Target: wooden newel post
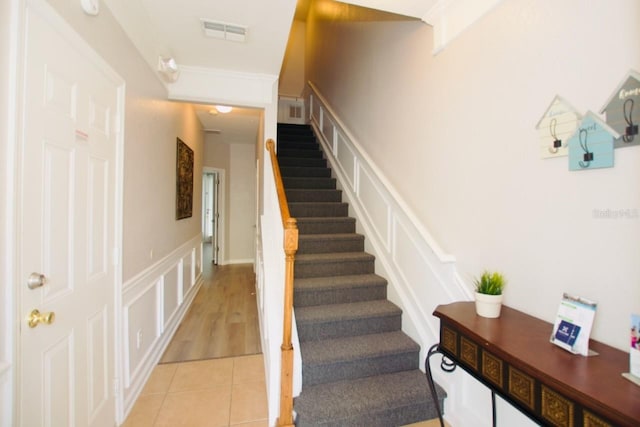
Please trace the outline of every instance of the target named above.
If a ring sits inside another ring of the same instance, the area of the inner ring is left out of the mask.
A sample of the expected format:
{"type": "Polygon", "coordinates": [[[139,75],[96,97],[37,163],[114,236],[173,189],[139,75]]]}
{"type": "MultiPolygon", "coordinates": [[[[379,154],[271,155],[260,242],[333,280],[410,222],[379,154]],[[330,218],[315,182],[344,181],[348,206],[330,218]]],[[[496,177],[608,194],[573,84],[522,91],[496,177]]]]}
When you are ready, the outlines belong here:
{"type": "Polygon", "coordinates": [[[295,218],[289,218],[285,221],[284,232],[285,272],[284,313],[283,338],[281,349],[282,354],[281,363],[281,385],[280,408],[280,415],[277,426],[293,426],[293,361],[292,328],[293,292],[294,268],[295,254],[298,248],[298,230],[295,218]]]}

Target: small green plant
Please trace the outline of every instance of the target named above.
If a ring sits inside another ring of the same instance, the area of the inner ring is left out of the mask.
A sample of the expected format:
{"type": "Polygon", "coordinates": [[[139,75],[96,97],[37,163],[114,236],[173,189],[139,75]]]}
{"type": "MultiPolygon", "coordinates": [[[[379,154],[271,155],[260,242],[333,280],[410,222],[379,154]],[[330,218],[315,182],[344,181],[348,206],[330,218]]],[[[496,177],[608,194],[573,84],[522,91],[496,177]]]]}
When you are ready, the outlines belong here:
{"type": "Polygon", "coordinates": [[[483,294],[492,295],[501,295],[506,284],[506,280],[502,274],[498,272],[492,272],[485,270],[481,276],[481,277],[474,280],[476,292],[483,294]]]}

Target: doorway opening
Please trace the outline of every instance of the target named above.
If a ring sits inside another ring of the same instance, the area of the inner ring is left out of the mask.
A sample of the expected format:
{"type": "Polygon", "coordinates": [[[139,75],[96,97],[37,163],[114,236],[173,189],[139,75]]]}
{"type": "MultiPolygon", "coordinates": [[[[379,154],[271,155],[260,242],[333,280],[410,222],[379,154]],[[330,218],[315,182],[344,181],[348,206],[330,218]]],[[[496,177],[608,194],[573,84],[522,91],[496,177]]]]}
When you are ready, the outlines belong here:
{"type": "Polygon", "coordinates": [[[202,206],[203,210],[202,215],[202,229],[203,243],[211,245],[211,260],[213,264],[218,265],[220,261],[222,253],[222,247],[220,233],[224,230],[222,213],[224,210],[222,207],[224,202],[223,191],[224,171],[219,169],[209,168],[203,168],[203,183],[202,188],[203,193],[202,198],[203,202],[202,206]]]}

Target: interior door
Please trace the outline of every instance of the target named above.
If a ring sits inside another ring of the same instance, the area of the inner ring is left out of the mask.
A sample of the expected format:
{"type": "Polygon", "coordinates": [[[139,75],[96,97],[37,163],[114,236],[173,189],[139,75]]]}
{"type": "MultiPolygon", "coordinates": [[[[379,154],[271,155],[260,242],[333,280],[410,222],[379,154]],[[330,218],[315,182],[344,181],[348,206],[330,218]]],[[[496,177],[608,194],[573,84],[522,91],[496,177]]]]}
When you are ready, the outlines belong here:
{"type": "Polygon", "coordinates": [[[20,421],[22,426],[115,426],[114,370],[114,298],[116,290],[115,255],[116,152],[122,91],[122,84],[89,47],[45,5],[29,2],[25,16],[26,47],[25,52],[20,206],[22,221],[19,240],[20,250],[20,274],[24,281],[19,284],[21,321],[20,330],[20,364],[19,383],[20,421]]]}
{"type": "Polygon", "coordinates": [[[212,182],[212,207],[212,244],[213,262],[216,266],[219,261],[219,201],[219,174],[220,173],[216,172],[212,174],[213,179],[212,182]]]}

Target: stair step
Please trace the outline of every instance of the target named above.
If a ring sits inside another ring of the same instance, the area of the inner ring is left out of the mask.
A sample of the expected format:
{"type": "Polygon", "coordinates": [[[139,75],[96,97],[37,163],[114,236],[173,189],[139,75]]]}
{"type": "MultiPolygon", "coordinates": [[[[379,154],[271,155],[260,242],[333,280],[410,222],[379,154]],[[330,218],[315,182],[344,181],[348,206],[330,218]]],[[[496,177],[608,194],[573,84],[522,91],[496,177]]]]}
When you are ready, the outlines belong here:
{"type": "Polygon", "coordinates": [[[277,154],[278,158],[290,157],[307,158],[323,158],[323,152],[316,150],[294,149],[283,149],[279,150],[277,154]]]}
{"type": "Polygon", "coordinates": [[[282,177],[322,177],[331,178],[331,169],[326,167],[299,167],[285,166],[280,168],[282,177]]]}
{"type": "Polygon", "coordinates": [[[339,217],[348,215],[348,204],[341,202],[291,202],[288,204],[291,215],[296,218],[301,217],[339,217]]]}
{"type": "Polygon", "coordinates": [[[420,348],[418,344],[401,331],[395,331],[376,334],[370,334],[352,337],[303,342],[300,346],[303,364],[303,385],[309,386],[323,383],[354,379],[408,370],[419,369],[419,354],[420,348]]]}
{"type": "MultiPolygon", "coordinates": [[[[437,414],[424,373],[417,369],[408,371],[363,378],[352,381],[345,381],[323,384],[304,388],[300,396],[294,400],[294,409],[297,414],[296,427],[318,426],[327,427],[350,426],[384,427],[404,425],[435,418],[437,414]]],[[[440,406],[445,395],[443,390],[437,386],[440,406]]]]}
{"type": "Polygon", "coordinates": [[[355,232],[355,219],[351,217],[305,217],[301,218],[296,218],[298,229],[300,234],[320,234],[343,233],[350,233],[355,232]]]}
{"type": "Polygon", "coordinates": [[[284,151],[291,150],[307,150],[320,151],[320,145],[314,140],[305,140],[301,138],[296,138],[289,140],[285,140],[279,139],[277,147],[277,152],[279,153],[284,150],[284,151]]]}
{"type": "Polygon", "coordinates": [[[277,128],[278,134],[282,133],[293,134],[297,133],[304,134],[313,133],[311,126],[307,124],[280,123],[278,123],[277,128]]]}
{"type": "Polygon", "coordinates": [[[301,342],[321,340],[344,337],[351,337],[360,335],[396,331],[401,330],[401,309],[387,300],[370,301],[342,304],[302,307],[296,308],[296,318],[299,338],[301,342]]]}
{"type": "Polygon", "coordinates": [[[278,132],[277,139],[278,147],[282,142],[289,143],[316,143],[316,137],[312,132],[308,133],[288,133],[278,132]]]}
{"type": "Polygon", "coordinates": [[[309,167],[327,167],[327,160],[324,158],[306,158],[286,157],[282,158],[278,156],[278,163],[280,167],[290,166],[309,167]]]}
{"type": "Polygon", "coordinates": [[[364,252],[341,252],[339,253],[301,254],[296,256],[294,278],[303,278],[327,276],[335,276],[361,274],[369,274],[374,273],[375,256],[364,252]]]}
{"type": "Polygon", "coordinates": [[[290,189],[285,191],[288,202],[342,202],[342,191],[335,189],[315,189],[311,190],[305,189],[290,189]]]}
{"type": "Polygon", "coordinates": [[[294,303],[296,308],[300,307],[329,304],[337,304],[358,302],[382,299],[386,299],[387,295],[387,280],[380,276],[375,274],[360,274],[358,275],[330,276],[307,278],[299,278],[294,280],[294,303]]]}
{"type": "Polygon", "coordinates": [[[283,184],[285,189],[336,189],[336,179],[327,177],[283,177],[283,184]]]}
{"type": "Polygon", "coordinates": [[[297,254],[318,253],[347,252],[359,252],[364,251],[364,235],[353,233],[344,233],[342,234],[325,234],[303,235],[299,235],[299,245],[297,254]]]}

